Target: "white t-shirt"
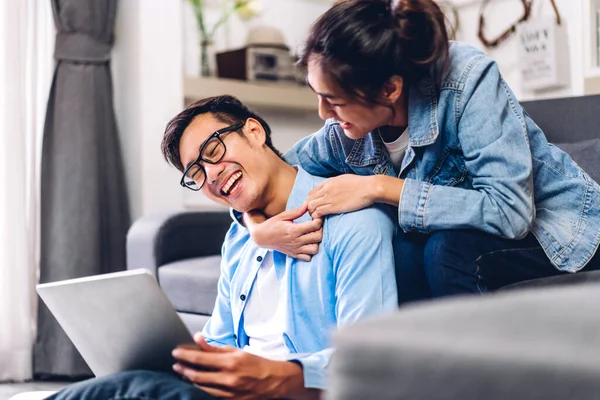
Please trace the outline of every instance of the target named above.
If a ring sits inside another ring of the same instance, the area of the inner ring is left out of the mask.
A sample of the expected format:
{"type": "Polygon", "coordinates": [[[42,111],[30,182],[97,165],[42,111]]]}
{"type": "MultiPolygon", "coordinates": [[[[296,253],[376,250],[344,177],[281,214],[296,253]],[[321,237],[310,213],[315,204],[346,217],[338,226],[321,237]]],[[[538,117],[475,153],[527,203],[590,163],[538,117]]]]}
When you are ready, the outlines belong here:
{"type": "Polygon", "coordinates": [[[389,143],[382,139],[382,143],[383,142],[389,154],[392,163],[396,171],[399,173],[400,171],[403,159],[409,144],[409,139],[408,128],[406,128],[402,134],[394,141],[389,143]]]}
{"type": "Polygon", "coordinates": [[[279,283],[274,265],[272,251],[269,251],[262,262],[252,289],[248,298],[244,311],[244,330],[249,339],[249,344],[244,347],[244,351],[267,358],[276,359],[290,353],[283,340],[285,320],[285,308],[279,294],[279,283]]]}

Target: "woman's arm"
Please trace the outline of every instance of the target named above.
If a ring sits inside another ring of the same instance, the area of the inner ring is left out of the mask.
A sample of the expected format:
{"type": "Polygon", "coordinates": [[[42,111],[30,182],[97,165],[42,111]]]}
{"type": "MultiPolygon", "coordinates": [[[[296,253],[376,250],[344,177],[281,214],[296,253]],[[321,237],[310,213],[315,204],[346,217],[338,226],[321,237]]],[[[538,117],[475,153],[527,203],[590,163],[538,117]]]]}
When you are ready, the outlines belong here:
{"type": "Polygon", "coordinates": [[[457,107],[457,133],[472,187],[471,189],[434,185],[409,179],[405,181],[399,212],[399,223],[401,228],[407,231],[427,232],[446,229],[478,229],[494,235],[517,240],[527,234],[535,217],[532,156],[523,113],[514,95],[502,78],[496,64],[487,57],[482,57],[473,67],[465,81],[463,90],[455,94],[457,107]]]}
{"type": "MultiPolygon", "coordinates": [[[[308,209],[305,204],[303,210],[302,207],[282,213],[267,220],[265,216],[258,212],[245,213],[243,217],[243,223],[247,227],[254,242],[261,247],[278,251],[292,257],[308,262],[318,251],[318,246],[322,239],[321,219],[314,215],[312,222],[294,223],[293,221],[303,215],[308,209]]],[[[301,167],[309,173],[318,176],[334,176],[346,172],[343,165],[339,159],[338,139],[330,123],[326,122],[324,126],[317,132],[300,140],[284,157],[285,161],[292,165],[301,167]]]]}
{"type": "Polygon", "coordinates": [[[305,261],[310,261],[313,255],[318,253],[318,246],[322,239],[322,220],[319,218],[315,218],[311,221],[299,223],[292,222],[306,213],[308,209],[306,203],[295,209],[286,211],[271,218],[267,219],[262,213],[255,211],[248,212],[243,214],[243,221],[249,232],[254,242],[260,247],[278,251],[292,257],[305,261]]]}
{"type": "Polygon", "coordinates": [[[308,202],[309,213],[314,217],[321,217],[331,214],[338,214],[354,211],[365,208],[376,203],[383,203],[398,207],[405,180],[385,175],[362,176],[347,174],[328,179],[316,187],[309,193],[308,202]]]}

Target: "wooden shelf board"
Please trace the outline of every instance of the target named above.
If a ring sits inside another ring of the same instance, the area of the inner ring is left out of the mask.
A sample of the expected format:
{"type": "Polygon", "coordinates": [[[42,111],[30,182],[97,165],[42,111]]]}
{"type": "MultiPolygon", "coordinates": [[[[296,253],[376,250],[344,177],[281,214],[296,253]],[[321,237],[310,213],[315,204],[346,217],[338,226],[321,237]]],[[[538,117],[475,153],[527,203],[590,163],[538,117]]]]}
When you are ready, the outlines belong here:
{"type": "Polygon", "coordinates": [[[593,76],[588,76],[584,78],[584,94],[587,95],[596,94],[600,94],[600,74],[593,76]]]}
{"type": "Polygon", "coordinates": [[[317,112],[318,101],[316,96],[309,88],[290,84],[263,83],[247,82],[238,80],[209,77],[185,77],[184,82],[184,92],[186,104],[207,97],[228,94],[234,96],[247,105],[253,107],[303,112],[317,112]]]}

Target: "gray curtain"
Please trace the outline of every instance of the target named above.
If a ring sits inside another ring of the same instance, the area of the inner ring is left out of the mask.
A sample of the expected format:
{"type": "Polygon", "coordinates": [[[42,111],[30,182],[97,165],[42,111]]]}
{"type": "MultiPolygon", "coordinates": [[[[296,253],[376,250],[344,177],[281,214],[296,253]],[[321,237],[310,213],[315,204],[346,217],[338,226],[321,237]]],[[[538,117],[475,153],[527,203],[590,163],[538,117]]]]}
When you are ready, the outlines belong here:
{"type": "MultiPolygon", "coordinates": [[[[125,269],[125,240],[130,221],[123,166],[114,112],[110,61],[117,0],[52,0],[53,9],[57,32],[55,53],[56,67],[48,103],[43,143],[41,179],[41,262],[40,279],[43,283],[117,271],[125,269]]],[[[37,377],[83,377],[92,375],[86,364],[41,300],[38,316],[38,334],[34,355],[34,372],[37,377]]]]}

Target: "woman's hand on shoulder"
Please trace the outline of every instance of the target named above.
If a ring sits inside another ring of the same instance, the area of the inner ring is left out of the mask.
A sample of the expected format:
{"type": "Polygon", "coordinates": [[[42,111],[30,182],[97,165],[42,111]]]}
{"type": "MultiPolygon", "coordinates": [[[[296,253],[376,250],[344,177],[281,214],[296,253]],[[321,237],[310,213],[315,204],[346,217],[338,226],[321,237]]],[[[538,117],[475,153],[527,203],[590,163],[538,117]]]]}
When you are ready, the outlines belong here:
{"type": "Polygon", "coordinates": [[[376,195],[375,176],[361,176],[350,174],[345,174],[339,176],[330,178],[312,189],[307,199],[309,212],[315,218],[320,218],[326,215],[333,214],[337,214],[359,210],[370,206],[375,203],[376,195]]]}
{"type": "Polygon", "coordinates": [[[283,212],[268,219],[262,214],[258,212],[249,212],[244,214],[244,221],[254,242],[260,247],[278,251],[292,257],[305,261],[310,261],[313,255],[317,254],[319,246],[323,236],[322,227],[322,219],[313,217],[312,221],[297,223],[292,222],[306,213],[308,209],[307,204],[305,203],[297,208],[283,212]]]}

